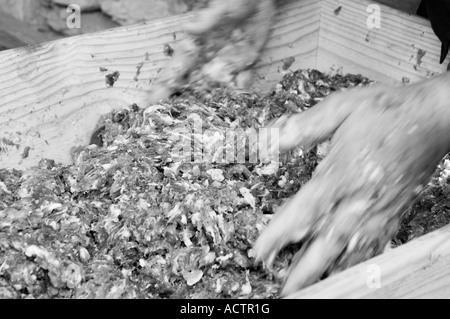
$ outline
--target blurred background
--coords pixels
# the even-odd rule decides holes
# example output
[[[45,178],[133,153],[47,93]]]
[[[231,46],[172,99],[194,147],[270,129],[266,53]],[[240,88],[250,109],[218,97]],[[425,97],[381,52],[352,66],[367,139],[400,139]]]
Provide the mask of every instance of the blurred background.
[[[0,0],[0,50],[13,48],[31,44],[35,44],[63,37],[95,32],[120,26],[129,25],[154,19],[158,19],[188,12],[206,6],[208,0]],[[81,8],[81,29],[69,29],[65,23],[71,13],[66,11],[69,4],[78,4]]]
[[[0,0],[0,50],[2,50],[45,42],[63,37],[95,32],[116,27],[182,14],[190,11],[205,7],[210,0]],[[377,0],[377,2],[389,5],[395,8],[414,15],[421,0],[404,0],[400,1],[388,0]],[[69,4],[78,4],[81,8],[81,29],[69,29],[65,23],[71,13],[66,11]],[[286,0],[276,0],[281,3]]]

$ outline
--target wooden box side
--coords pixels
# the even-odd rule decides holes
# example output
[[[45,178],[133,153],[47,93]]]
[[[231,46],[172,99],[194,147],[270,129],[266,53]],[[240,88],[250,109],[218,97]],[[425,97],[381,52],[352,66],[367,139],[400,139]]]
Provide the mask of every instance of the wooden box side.
[[[47,43],[0,52],[0,137],[0,167],[26,168],[35,165],[42,158],[49,158],[67,164],[71,162],[70,149],[74,146],[87,144],[99,117],[115,108],[122,108],[133,103],[144,105],[147,97],[151,79],[155,77],[161,65],[166,58],[163,53],[164,44],[173,42],[175,37],[183,37],[179,30],[180,23],[187,20],[188,15],[174,19],[166,19],[152,23],[120,28],[99,33],[67,38]],[[117,71],[121,75],[111,88],[106,85],[105,76]],[[23,158],[22,153],[29,146],[28,157]]]
[[[288,58],[294,58],[293,62],[289,67],[290,70],[315,68],[317,61],[320,22],[321,14],[321,1],[311,0],[285,0],[284,3],[278,11],[275,19],[275,23],[272,29],[270,38],[256,69],[256,75],[253,89],[261,93],[266,93],[274,87],[274,85],[280,81],[287,70],[284,70],[284,60]]]
[[[317,68],[322,71],[340,70],[344,73],[359,73],[379,82],[392,83],[400,83],[404,80],[414,82],[445,71],[449,61],[448,57],[443,64],[439,64],[440,42],[432,31],[429,21],[420,17],[399,11],[388,6],[364,0],[323,0],[319,40],[319,47],[317,61]],[[374,15],[379,8],[379,25]]]
[[[288,297],[289,298],[388,298],[450,298],[450,224],[440,229],[357,265],[308,287]]]
[[[122,108],[135,103],[141,106],[146,106],[152,81],[168,58],[163,53],[164,44],[170,44],[184,37],[181,27],[192,15],[184,15],[138,25],[110,30],[98,33],[68,38],[52,42],[0,52],[0,160],[0,168],[24,168],[36,165],[41,158],[49,158],[65,164],[71,163],[70,149],[74,146],[87,144],[100,116],[116,108]],[[278,15],[268,46],[258,66],[255,87],[259,91],[269,90],[282,76],[283,59],[291,56],[296,59],[293,66],[297,68],[315,67],[320,19],[320,3],[313,0],[286,0]],[[121,74],[113,87],[106,87],[105,76],[117,71]]]

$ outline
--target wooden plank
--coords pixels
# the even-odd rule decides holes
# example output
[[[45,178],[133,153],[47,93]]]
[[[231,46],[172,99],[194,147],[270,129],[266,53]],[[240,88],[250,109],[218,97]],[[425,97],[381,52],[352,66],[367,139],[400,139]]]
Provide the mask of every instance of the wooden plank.
[[[120,28],[99,33],[68,38],[36,46],[0,52],[0,124],[2,128],[0,135],[0,151],[0,168],[5,167],[25,168],[34,165],[43,157],[53,159],[66,164],[71,162],[70,149],[74,146],[87,144],[99,117],[115,108],[122,108],[134,103],[145,107],[152,80],[168,58],[163,53],[164,44],[174,42],[174,32],[178,41],[184,36],[180,29],[182,24],[192,16],[190,14],[139,25]],[[256,86],[260,91],[266,89],[281,79],[282,75],[280,69],[284,58],[293,56],[297,59],[293,66],[297,68],[314,66],[316,57],[320,10],[319,4],[313,0],[289,0],[280,10],[269,45],[258,67]],[[121,75],[112,88],[105,85],[105,75],[118,70]],[[26,147],[31,147],[28,158],[21,158]],[[136,81],[137,67],[142,64],[140,73]],[[107,68],[109,72],[102,72],[99,68]]]
[[[30,26],[23,22],[16,19],[0,10],[0,50],[15,48],[23,46],[36,44],[45,42],[51,40],[49,36],[34,30]]]
[[[156,76],[158,69],[166,58],[163,53],[163,45],[173,41],[173,33],[179,30],[180,23],[187,20],[189,16],[184,16],[155,22],[150,25],[143,24],[100,33],[67,38],[45,44],[0,52],[0,122],[1,127],[0,138],[5,138],[3,152],[0,156],[1,167],[11,167],[24,168],[34,165],[43,157],[51,158],[67,164],[71,162],[70,153],[71,147],[88,143],[90,135],[101,115],[115,108],[121,108],[133,103],[137,103],[144,106],[150,85],[149,81]],[[105,75],[118,70],[120,77],[113,87],[106,87]],[[27,146],[31,148],[28,158],[23,159],[21,155]],[[137,76],[137,68],[141,62],[142,66],[137,82],[133,79]],[[99,68],[107,68],[108,72],[102,72]],[[6,144],[18,145],[10,148]]]
[[[288,297],[289,298],[366,298],[450,298],[450,225],[414,240],[406,244],[339,273]],[[376,274],[380,275],[379,287],[376,285],[377,281],[373,279]]]
[[[408,78],[413,82],[445,71],[449,58],[443,64],[439,66],[440,43],[430,27],[429,21],[416,16],[412,16],[380,4],[381,12],[381,29],[368,29],[367,24],[367,18],[371,15],[367,11],[367,7],[374,2],[363,0],[322,0],[322,16],[320,29],[317,68],[323,71],[329,71],[331,66],[335,69],[342,68],[343,73],[360,73],[375,80],[388,83],[401,82],[403,78]],[[337,7],[341,7],[338,15],[334,12]]]
[[[280,81],[283,75],[282,60],[289,57],[294,57],[295,61],[290,68],[293,70],[304,68],[313,68],[316,64],[321,10],[320,1],[308,0],[289,0],[286,5],[279,8],[269,41],[256,70],[257,76],[253,88],[257,92],[264,93],[273,88],[276,83]]]

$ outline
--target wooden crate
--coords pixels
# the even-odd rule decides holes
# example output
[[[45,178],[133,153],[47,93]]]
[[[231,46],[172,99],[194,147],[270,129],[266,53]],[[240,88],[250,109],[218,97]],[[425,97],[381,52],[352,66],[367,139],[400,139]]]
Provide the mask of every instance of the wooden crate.
[[[25,168],[35,165],[42,157],[51,158],[68,165],[71,161],[70,150],[73,146],[86,144],[100,116],[116,108],[122,108],[134,103],[146,107],[150,85],[167,58],[163,53],[164,46],[184,37],[180,26],[192,16],[188,14],[163,20],[86,35],[0,52],[0,168]],[[296,57],[291,69],[314,68],[324,71],[360,73],[379,82],[400,83],[406,79],[413,82],[445,71],[448,61],[439,66],[440,43],[432,31],[428,21],[381,4],[380,28],[369,28],[366,23],[371,13],[367,10],[374,2],[363,0],[284,0],[283,7],[279,10],[270,40],[257,69],[257,80],[254,87],[256,91],[267,92],[282,76],[282,59]],[[433,233],[327,279],[292,296],[299,297],[450,297],[450,228],[446,227]],[[367,283],[369,265],[380,267],[381,288],[371,288]],[[118,70],[120,77],[113,87],[106,87],[105,75]],[[412,8],[418,1],[409,0],[407,8]],[[27,157],[22,154],[29,149]]]

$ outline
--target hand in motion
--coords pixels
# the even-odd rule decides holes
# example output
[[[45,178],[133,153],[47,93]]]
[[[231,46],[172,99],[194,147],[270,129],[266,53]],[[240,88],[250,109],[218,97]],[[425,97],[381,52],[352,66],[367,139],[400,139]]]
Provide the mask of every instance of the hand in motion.
[[[267,41],[275,10],[273,0],[233,0],[227,1],[213,0],[209,7],[199,12],[197,17],[183,27],[189,36],[175,44],[174,55],[159,75],[152,89],[151,99],[154,102],[167,97],[187,83],[207,79],[212,82],[220,82],[242,88],[249,87],[252,75],[248,71],[257,61]]]
[[[320,279],[325,275],[343,269],[379,254],[396,234],[403,212],[428,181],[442,157],[450,150],[450,72],[429,80],[403,87],[388,87],[376,86],[352,89],[344,93],[335,93],[313,108],[284,120],[280,131],[280,150],[288,150],[298,145],[309,146],[332,137],[332,143],[329,153],[318,166],[311,180],[275,214],[272,221],[259,237],[253,249],[254,256],[270,266],[280,250],[291,242],[302,242],[302,246],[293,259],[281,294],[286,296]]]

